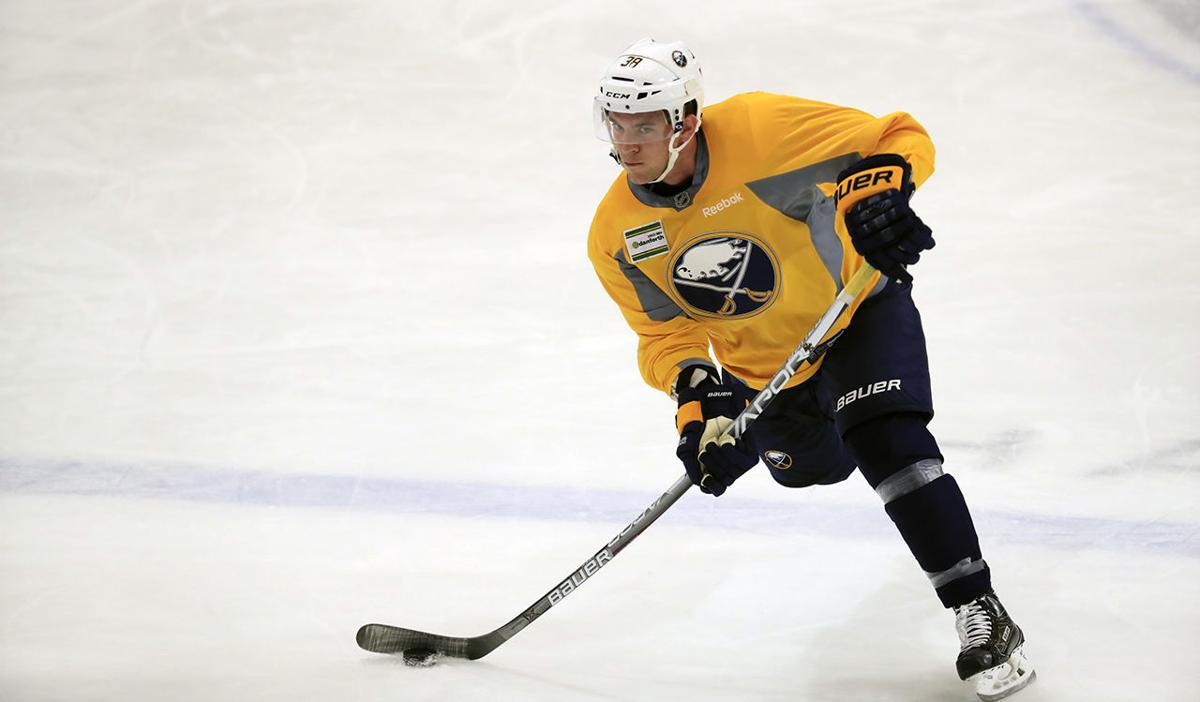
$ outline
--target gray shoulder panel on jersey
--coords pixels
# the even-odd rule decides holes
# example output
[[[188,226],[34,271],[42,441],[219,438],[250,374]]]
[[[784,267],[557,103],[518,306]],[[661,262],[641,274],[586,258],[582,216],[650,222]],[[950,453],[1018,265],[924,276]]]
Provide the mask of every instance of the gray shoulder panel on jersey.
[[[842,155],[798,169],[759,180],[746,183],[747,187],[763,202],[792,218],[801,221],[808,221],[811,208],[822,194],[819,188],[814,187],[819,183],[835,183],[838,175],[843,169],[861,159],[861,155],[856,152]]]
[[[810,187],[813,199],[806,220],[814,248],[832,279],[838,294],[843,288],[841,273],[844,253],[841,241],[838,237],[835,228],[837,210],[833,199],[826,196],[816,185]]]
[[[696,194],[706,180],[709,166],[709,158],[707,142],[702,127],[697,133],[696,165],[691,185],[687,189],[672,196],[667,196],[656,194],[648,187],[627,181],[633,195],[643,204],[650,207],[670,208],[677,211],[681,211],[691,205]]]
[[[835,182],[840,171],[861,159],[861,155],[856,152],[839,156],[795,170],[747,183],[747,187],[764,203],[789,217],[804,222],[808,225],[814,248],[830,275],[838,292],[842,290],[841,272],[844,252],[835,230],[836,206],[832,198],[827,197],[816,184],[826,182]]]
[[[656,285],[635,265],[629,262],[626,257],[626,252],[622,249],[614,257],[618,263],[621,271],[633,287],[644,312],[654,322],[665,322],[685,314],[681,308]]]

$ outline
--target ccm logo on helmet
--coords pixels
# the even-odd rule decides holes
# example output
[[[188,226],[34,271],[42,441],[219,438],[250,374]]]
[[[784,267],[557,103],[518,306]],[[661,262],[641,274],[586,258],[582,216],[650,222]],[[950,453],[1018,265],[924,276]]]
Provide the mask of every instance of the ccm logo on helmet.
[[[612,92],[605,90],[604,93],[606,97],[617,99],[628,99],[632,95],[629,93],[618,93]]]

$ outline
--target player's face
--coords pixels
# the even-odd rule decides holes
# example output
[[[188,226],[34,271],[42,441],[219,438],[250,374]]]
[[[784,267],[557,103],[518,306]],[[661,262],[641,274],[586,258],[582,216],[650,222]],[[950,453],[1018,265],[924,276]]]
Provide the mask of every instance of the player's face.
[[[633,182],[640,184],[649,183],[661,174],[668,161],[668,146],[672,131],[665,114],[661,112],[631,114],[610,113],[606,116],[613,146],[621,160],[621,164]]]

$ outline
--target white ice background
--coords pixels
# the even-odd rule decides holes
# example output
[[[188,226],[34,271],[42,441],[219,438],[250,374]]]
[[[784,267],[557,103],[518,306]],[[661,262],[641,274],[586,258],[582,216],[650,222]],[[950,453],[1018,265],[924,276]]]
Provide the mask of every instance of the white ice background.
[[[618,532],[677,477],[671,402],[640,382],[631,334],[593,276],[583,249],[591,213],[617,169],[591,134],[590,101],[598,75],[621,47],[644,35],[688,40],[704,64],[709,100],[762,89],[918,117],[938,145],[937,173],[913,202],[939,242],[914,270],[930,348],[937,413],[933,428],[972,507],[998,592],[1025,630],[1041,679],[1016,699],[1031,702],[1200,700],[1193,668],[1200,624],[1200,7],[1192,0],[1094,0],[785,2],[248,2],[7,0],[0,4],[0,700],[651,700],[962,701],[975,698],[953,673],[954,625],[861,477],[832,487],[790,492],[755,470],[718,501],[693,491],[583,588],[484,660],[413,669],[355,647],[356,627],[372,620],[455,635],[483,634],[520,612]]]

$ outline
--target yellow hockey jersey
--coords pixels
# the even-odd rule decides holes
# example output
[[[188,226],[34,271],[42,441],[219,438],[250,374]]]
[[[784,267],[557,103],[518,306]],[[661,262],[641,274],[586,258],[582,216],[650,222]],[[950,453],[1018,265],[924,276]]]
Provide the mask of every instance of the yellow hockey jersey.
[[[899,112],[876,118],[858,110],[787,96],[749,92],[705,108],[697,148],[696,170],[690,188],[668,198],[618,177],[598,207],[589,232],[589,258],[605,288],[639,338],[637,354],[642,376],[652,386],[668,393],[681,367],[699,361],[710,363],[709,348],[722,367],[756,389],[764,387],[864,261],[853,248],[832,198],[838,172],[862,158],[875,153],[897,153],[911,164],[914,184],[921,185],[933,172],[934,146],[916,119]],[[839,321],[831,335],[847,327],[861,298]],[[788,383],[793,386],[812,376],[817,367],[806,367]]]

